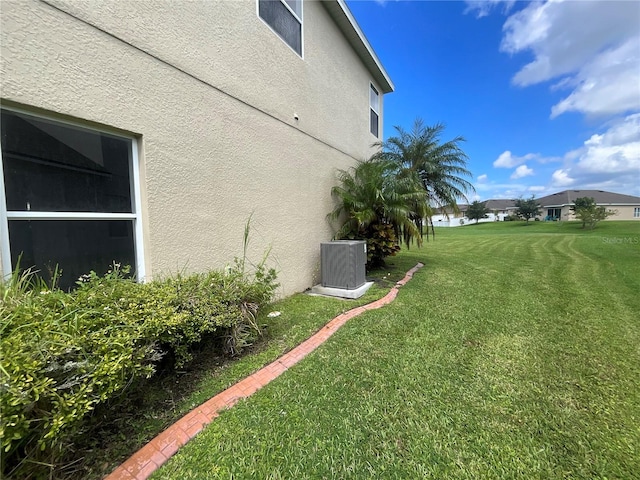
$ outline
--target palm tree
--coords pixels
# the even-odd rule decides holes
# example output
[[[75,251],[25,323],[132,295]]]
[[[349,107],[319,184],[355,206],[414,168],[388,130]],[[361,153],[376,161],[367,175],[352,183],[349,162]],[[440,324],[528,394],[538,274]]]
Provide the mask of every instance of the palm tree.
[[[423,188],[417,175],[406,172],[399,176],[398,164],[383,158],[374,158],[359,162],[350,170],[338,170],[339,185],[332,188],[332,193],[338,200],[336,207],[328,216],[331,220],[341,220],[341,225],[334,238],[353,238],[367,239],[369,257],[373,265],[383,263],[385,256],[394,254],[399,248],[400,239],[404,240],[407,245],[414,240],[420,245],[422,241],[420,229],[413,220],[417,216],[423,216],[430,213]]]
[[[412,172],[418,175],[425,190],[429,205],[439,208],[450,207],[454,212],[458,211],[457,200],[462,199],[468,202],[467,194],[475,191],[474,186],[464,177],[472,177],[471,173],[467,168],[468,157],[458,144],[465,141],[464,137],[458,136],[441,144],[440,137],[446,127],[442,124],[438,123],[432,126],[426,126],[421,119],[417,117],[411,132],[407,132],[400,127],[396,126],[397,135],[377,144],[382,149],[376,157],[387,159],[395,163],[404,172]],[[421,229],[421,220],[416,223]]]

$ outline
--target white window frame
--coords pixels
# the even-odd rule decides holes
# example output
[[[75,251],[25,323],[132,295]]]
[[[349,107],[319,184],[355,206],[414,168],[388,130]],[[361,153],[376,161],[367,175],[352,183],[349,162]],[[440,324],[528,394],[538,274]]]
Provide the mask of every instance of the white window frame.
[[[288,5],[286,1],[282,0],[273,0],[276,1],[280,1],[280,3],[284,5],[287,10],[293,14],[296,19],[300,23],[301,29],[301,36],[300,43],[301,41],[300,53],[297,52],[279,33],[275,31],[269,23],[264,19],[260,15],[260,0],[256,0],[256,15],[275,35],[291,49],[294,53],[304,59],[304,29],[303,14],[304,4],[303,0],[293,0],[299,2],[300,8],[300,14],[298,14]]]
[[[380,109],[381,101],[381,97],[378,89],[371,82],[369,85],[369,105],[370,109],[369,114],[369,132],[377,138],[380,138],[381,131],[380,127],[381,121]],[[372,132],[371,123],[371,110],[377,115],[377,135]],[[377,100],[377,105],[372,105],[371,98],[371,93],[375,92]]]
[[[640,218],[640,207],[634,207],[634,218]]]
[[[9,220],[132,220],[134,227],[134,247],[136,279],[142,283],[146,276],[144,259],[143,230],[140,184],[140,174],[138,148],[138,138],[133,136],[88,126],[78,122],[74,122],[40,114],[18,108],[3,105],[2,110],[23,114],[75,128],[111,135],[131,141],[131,160],[129,164],[130,186],[132,193],[132,213],[108,213],[74,212],[26,211],[7,211],[6,194],[4,180],[4,167],[2,157],[2,150],[0,145],[0,253],[2,261],[2,273],[5,279],[12,275],[12,267],[8,224]]]

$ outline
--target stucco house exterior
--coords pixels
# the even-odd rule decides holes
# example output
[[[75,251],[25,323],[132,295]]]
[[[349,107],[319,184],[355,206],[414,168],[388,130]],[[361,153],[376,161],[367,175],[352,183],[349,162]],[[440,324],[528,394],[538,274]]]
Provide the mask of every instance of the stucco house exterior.
[[[458,210],[456,213],[451,207],[439,207],[434,209],[434,214],[431,218],[434,227],[451,227],[464,225],[468,220],[466,216],[466,212],[469,204],[459,203],[458,205]]]
[[[575,216],[571,210],[576,198],[588,197],[593,198],[596,204],[616,213],[606,219],[611,220],[640,220],[640,197],[599,190],[566,190],[536,199],[540,208],[541,213],[536,219],[541,220],[575,220]],[[480,222],[504,221],[505,217],[515,215],[516,210],[515,199],[490,199],[483,202],[489,211],[486,218],[479,221]],[[455,214],[451,209],[438,209],[432,219],[435,226],[460,226],[471,222],[466,216],[467,204],[460,204],[460,213]]]
[[[0,162],[0,265],[4,274],[10,273],[22,252],[22,267],[33,265],[45,272],[59,262],[65,286],[90,269],[103,272],[111,261],[131,264],[140,280],[166,274],[221,268],[242,253],[243,226],[253,216],[249,257],[259,261],[266,248],[271,247],[271,261],[278,268],[282,296],[305,289],[316,283],[319,267],[320,242],[330,240],[333,232],[325,217],[333,206],[329,191],[336,182],[335,172],[371,155],[373,143],[383,138],[383,96],[395,87],[343,0],[319,1],[285,0],[196,1],[184,2],[154,1],[2,0],[0,7],[0,95],[2,110],[2,156]]]
[[[461,226],[470,223],[476,223],[476,220],[470,221],[466,215],[468,204],[458,204],[459,209],[459,213],[455,213],[451,208],[440,208],[436,210],[436,214],[432,218],[434,226]],[[483,202],[489,211],[485,219],[480,219],[478,223],[492,222],[497,221],[504,221],[504,218],[515,213],[515,200],[511,199],[490,199]]]
[[[617,212],[608,218],[610,220],[640,220],[640,197],[633,196],[598,190],[566,190],[543,197],[537,199],[541,209],[540,219],[575,220],[575,216],[571,210],[571,208],[577,198],[589,197],[594,199],[595,203],[599,206],[603,206],[607,209]]]
[[[490,199],[483,202],[485,206],[489,211],[488,217],[493,221],[504,221],[505,217],[513,215],[517,208],[515,205],[515,199]]]

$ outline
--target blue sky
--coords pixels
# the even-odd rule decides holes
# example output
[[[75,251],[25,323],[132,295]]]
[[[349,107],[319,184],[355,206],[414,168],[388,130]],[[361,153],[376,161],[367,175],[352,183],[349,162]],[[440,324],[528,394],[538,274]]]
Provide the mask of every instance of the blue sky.
[[[469,199],[510,198],[540,196],[568,189],[598,189],[640,196],[640,2],[633,0],[516,2],[511,0],[457,1],[375,1],[347,0],[347,4],[395,85],[395,92],[384,96],[384,138],[394,135],[396,125],[409,130],[417,116],[428,124],[443,123],[447,126],[442,141],[461,135],[466,138],[463,148],[468,155],[477,195]]]

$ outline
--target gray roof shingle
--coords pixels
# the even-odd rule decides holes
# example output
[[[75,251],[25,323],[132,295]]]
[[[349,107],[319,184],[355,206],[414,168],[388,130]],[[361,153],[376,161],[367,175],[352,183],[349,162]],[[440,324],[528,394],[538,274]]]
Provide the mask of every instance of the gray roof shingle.
[[[593,198],[598,205],[614,204],[623,204],[640,205],[640,197],[609,192],[600,190],[567,190],[536,199],[542,207],[552,206],[569,205],[574,203],[576,198],[589,197]]]
[[[483,202],[486,208],[492,211],[495,210],[502,210],[502,211],[515,208],[515,199],[490,199]]]

